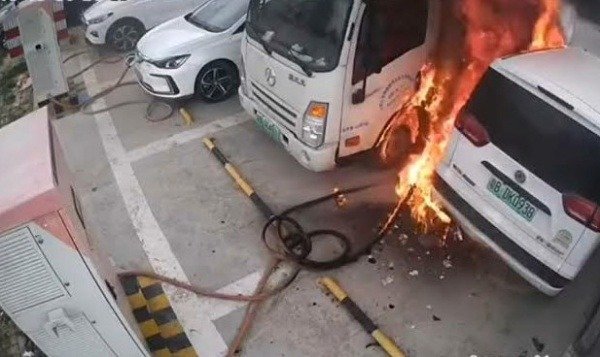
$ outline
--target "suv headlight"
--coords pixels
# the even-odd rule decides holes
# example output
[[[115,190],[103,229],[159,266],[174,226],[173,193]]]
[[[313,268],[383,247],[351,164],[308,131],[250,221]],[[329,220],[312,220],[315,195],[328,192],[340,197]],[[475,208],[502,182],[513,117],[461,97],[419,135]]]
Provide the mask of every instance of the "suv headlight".
[[[320,147],[323,143],[325,138],[325,130],[328,113],[328,103],[316,102],[312,101],[309,105],[307,110],[304,115],[302,129],[302,141],[306,144],[314,148]]]
[[[187,60],[190,56],[189,54],[185,55],[176,56],[161,60],[153,61],[151,63],[156,66],[160,68],[169,69],[176,69],[182,66]]]
[[[87,20],[87,24],[91,25],[94,24],[98,24],[103,22],[112,16],[113,16],[113,13],[111,12],[106,14]]]

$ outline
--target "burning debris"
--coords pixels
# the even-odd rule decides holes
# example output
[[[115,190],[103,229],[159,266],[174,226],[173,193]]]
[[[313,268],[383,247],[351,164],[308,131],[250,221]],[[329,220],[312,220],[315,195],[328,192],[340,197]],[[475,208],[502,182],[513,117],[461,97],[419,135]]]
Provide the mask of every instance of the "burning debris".
[[[336,205],[340,208],[342,208],[344,207],[348,204],[348,200],[345,194],[340,193],[340,189],[336,187],[335,189],[334,187],[333,193],[336,194],[335,201]]]
[[[386,286],[394,282],[394,278],[391,276],[389,276],[387,277],[381,281],[383,286],[385,287]]]
[[[486,70],[495,59],[512,54],[543,49],[564,47],[565,43],[560,21],[561,0],[452,0],[442,2],[442,14],[453,14],[442,19],[436,48],[430,54],[430,61],[421,69],[419,86],[393,119],[385,131],[380,143],[384,158],[406,149],[399,146],[398,137],[410,136],[412,148],[399,173],[399,181],[395,189],[400,201],[384,227],[385,231],[394,224],[401,211],[408,210],[421,232],[438,232],[441,227],[449,227],[451,219],[434,198],[432,182],[436,166],[443,158],[455,120]]]

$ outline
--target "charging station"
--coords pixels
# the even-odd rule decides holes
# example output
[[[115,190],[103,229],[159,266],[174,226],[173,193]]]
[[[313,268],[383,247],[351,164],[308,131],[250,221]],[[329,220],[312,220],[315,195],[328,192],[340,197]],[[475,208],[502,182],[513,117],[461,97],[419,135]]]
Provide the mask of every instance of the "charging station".
[[[69,87],[62,67],[60,49],[52,10],[48,11],[46,2],[35,2],[19,9],[17,17],[24,55],[32,82],[34,91],[34,100],[36,104],[44,103],[50,99],[68,93]]]
[[[78,196],[60,146],[53,132],[48,107],[44,107],[3,128],[0,132],[0,151],[3,156],[3,172],[0,176],[0,306],[29,338],[48,356],[64,357],[149,356],[126,317],[127,301],[111,264],[87,235]]]
[[[1,21],[4,29],[6,40],[5,44],[11,57],[16,58],[24,57],[27,64],[29,74],[31,78],[34,91],[34,102],[40,106],[45,105],[50,99],[64,95],[69,91],[68,82],[65,76],[61,61],[59,42],[68,38],[63,1],[53,0],[34,1],[22,2],[12,7]]]

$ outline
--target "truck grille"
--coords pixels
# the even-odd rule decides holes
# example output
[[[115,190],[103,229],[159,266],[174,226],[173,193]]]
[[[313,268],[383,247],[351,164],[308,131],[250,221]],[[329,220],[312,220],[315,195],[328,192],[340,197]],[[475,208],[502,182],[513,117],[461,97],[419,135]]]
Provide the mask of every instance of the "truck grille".
[[[268,91],[257,84],[253,82],[251,84],[253,97],[257,99],[258,102],[263,106],[267,108],[274,114],[287,126],[295,127],[298,117],[298,113],[292,109],[281,100],[272,94],[268,93]]]

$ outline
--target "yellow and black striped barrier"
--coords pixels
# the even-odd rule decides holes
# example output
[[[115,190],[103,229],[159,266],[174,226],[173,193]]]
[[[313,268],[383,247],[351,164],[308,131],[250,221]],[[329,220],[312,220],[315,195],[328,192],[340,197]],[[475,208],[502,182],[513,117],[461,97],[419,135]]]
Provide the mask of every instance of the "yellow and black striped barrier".
[[[354,302],[336,281],[331,278],[326,277],[319,279],[319,283],[334,295],[334,296],[359,323],[377,342],[391,357],[405,357],[405,355],[395,343],[395,342],[381,331],[377,326]]]
[[[252,201],[265,216],[268,220],[276,215],[271,209],[254,190],[250,184],[246,181],[235,167],[228,160],[215,144],[213,139],[208,138],[204,138],[203,141],[204,144],[224,167],[225,169],[231,177],[241,189]]]
[[[194,123],[194,119],[190,112],[186,109],[182,107],[179,111],[183,119],[185,125],[190,126]]]
[[[121,281],[133,312],[134,317],[146,342],[148,348],[153,355],[157,357],[196,357],[198,356],[179,322],[159,281],[142,277],[122,277]]]

